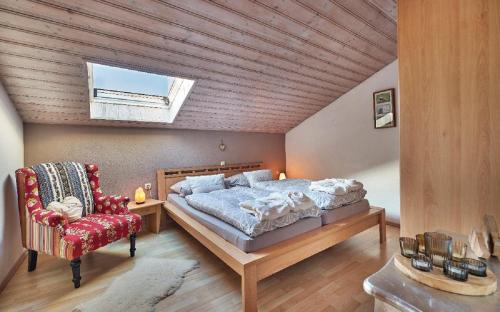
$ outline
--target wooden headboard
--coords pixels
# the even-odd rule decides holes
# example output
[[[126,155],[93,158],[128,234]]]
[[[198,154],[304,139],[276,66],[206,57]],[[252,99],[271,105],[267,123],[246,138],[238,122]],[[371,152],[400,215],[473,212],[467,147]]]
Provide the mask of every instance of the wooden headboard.
[[[158,196],[158,200],[166,200],[167,194],[171,192],[170,187],[174,184],[182,180],[187,176],[193,176],[210,175],[224,173],[226,177],[247,171],[258,170],[262,168],[262,162],[256,162],[252,163],[232,164],[223,166],[217,165],[207,166],[189,167],[179,168],[161,169],[157,170]]]

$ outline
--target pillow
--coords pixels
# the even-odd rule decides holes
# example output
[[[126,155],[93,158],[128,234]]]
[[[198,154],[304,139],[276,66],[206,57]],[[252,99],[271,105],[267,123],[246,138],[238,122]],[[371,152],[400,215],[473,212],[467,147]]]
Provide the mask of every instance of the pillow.
[[[69,196],[64,198],[62,202],[53,201],[49,203],[46,209],[54,211],[60,213],[71,223],[76,221],[80,219],[82,215],[83,208],[82,204],[78,198],[71,196]]]
[[[195,176],[190,176],[186,177],[186,181],[188,182],[193,194],[198,193],[206,193],[217,190],[225,189],[224,180],[224,174],[216,174],[218,175]]]
[[[192,191],[190,186],[187,180],[183,180],[176,183],[170,187],[171,190],[177,193],[182,197],[192,194]]]
[[[224,179],[225,183],[228,188],[231,187],[239,186],[248,187],[250,186],[248,181],[246,177],[241,173],[234,175]]]
[[[94,204],[92,188],[90,184],[87,172],[84,164],[73,162],[63,162],[59,163],[48,163],[36,165],[32,167],[36,174],[39,185],[39,193],[43,207],[47,207],[49,203],[55,201],[62,202],[65,197],[72,196],[77,197],[84,207],[83,215],[87,215],[93,213],[94,209]]]
[[[249,183],[250,187],[254,187],[257,182],[268,181],[274,180],[273,179],[271,170],[266,169],[264,170],[260,170],[248,172],[244,172],[243,174],[247,179]]]

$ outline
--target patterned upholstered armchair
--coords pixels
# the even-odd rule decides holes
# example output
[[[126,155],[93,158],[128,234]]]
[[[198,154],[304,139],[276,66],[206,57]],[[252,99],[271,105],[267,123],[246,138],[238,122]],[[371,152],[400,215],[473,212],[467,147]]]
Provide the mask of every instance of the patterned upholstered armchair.
[[[123,196],[104,196],[100,188],[98,165],[87,165],[71,162],[63,163],[49,163],[37,165],[30,168],[23,168],[16,171],[19,207],[23,246],[29,250],[28,271],[35,271],[38,252],[63,258],[71,261],[74,287],[78,288],[80,284],[80,256],[120,239],[130,237],[130,257],[135,255],[135,237],[141,226],[141,218],[138,214],[129,213],[127,206],[129,199]],[[45,209],[51,201],[61,201],[68,196],[73,196],[78,198],[82,204],[82,218],[70,224],[66,217],[61,213]]]

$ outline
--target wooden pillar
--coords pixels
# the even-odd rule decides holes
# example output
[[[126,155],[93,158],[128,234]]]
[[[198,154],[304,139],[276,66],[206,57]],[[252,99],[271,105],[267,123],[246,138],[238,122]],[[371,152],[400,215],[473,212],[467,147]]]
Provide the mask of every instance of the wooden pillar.
[[[500,54],[500,1],[496,0],[423,0],[419,1],[401,0],[398,4],[398,42],[400,101],[401,236],[409,236],[438,229],[465,234],[469,234],[473,228],[480,228],[485,214],[493,215],[500,221]]]
[[[241,279],[242,303],[242,310],[245,312],[257,312],[257,279],[256,264],[249,264],[244,267],[244,272]]]
[[[379,215],[379,235],[380,243],[382,244],[386,242],[386,224],[385,213],[385,209],[381,211],[381,212]]]

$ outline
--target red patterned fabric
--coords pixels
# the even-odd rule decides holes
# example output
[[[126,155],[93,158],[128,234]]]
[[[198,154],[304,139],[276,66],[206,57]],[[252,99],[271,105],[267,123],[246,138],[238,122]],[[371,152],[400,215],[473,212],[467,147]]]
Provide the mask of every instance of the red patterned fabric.
[[[86,216],[75,222],[70,223],[59,213],[46,210],[43,206],[39,196],[39,185],[35,171],[30,168],[19,169],[16,174],[24,174],[26,218],[27,225],[26,246],[30,249],[72,260],[90,251],[95,250],[112,242],[139,232],[141,225],[141,217],[128,211],[127,206],[129,199],[124,196],[104,196],[100,188],[98,169],[97,165],[85,165],[91,186],[95,202],[94,213]]]
[[[45,225],[52,227],[56,227],[59,233],[63,233],[64,226],[67,222],[63,215],[57,212],[45,210],[41,202],[39,195],[39,187],[36,175],[34,171],[30,168],[20,168],[17,172],[25,175],[25,181],[24,179],[25,189],[25,193],[24,195],[26,204],[26,208],[33,221]]]
[[[92,190],[94,198],[95,208],[95,212],[99,213],[110,214],[128,214],[129,212],[127,206],[129,199],[128,197],[124,196],[108,195],[104,195],[100,187],[98,166],[94,164],[86,164],[85,166]]]
[[[112,242],[128,236],[139,231],[141,226],[141,217],[136,214],[118,214],[114,215],[97,213],[86,216],[75,222],[71,223],[66,226],[65,235],[62,239],[66,245],[66,249],[71,251],[65,256],[71,259],[76,258],[93,250],[95,250]]]
[[[32,219],[36,222],[45,225],[52,227],[56,227],[60,225],[63,225],[67,223],[67,221],[62,214],[59,213],[54,211],[43,209],[34,210],[31,214]]]

